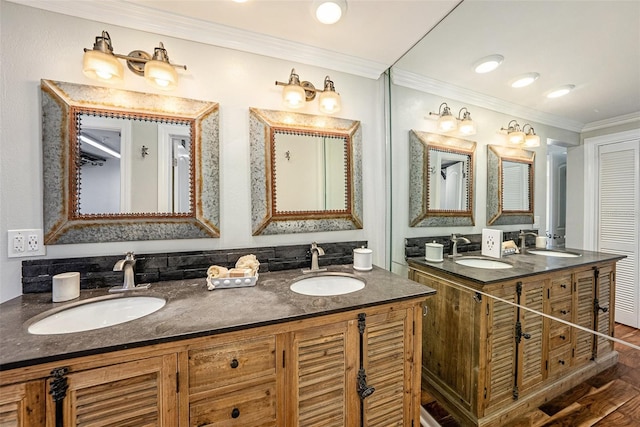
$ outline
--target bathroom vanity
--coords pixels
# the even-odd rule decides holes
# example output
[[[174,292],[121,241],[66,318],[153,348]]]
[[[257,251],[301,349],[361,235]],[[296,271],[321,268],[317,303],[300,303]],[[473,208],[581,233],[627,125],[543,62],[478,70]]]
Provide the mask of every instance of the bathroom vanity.
[[[617,255],[571,250],[567,257],[538,255],[531,253],[520,254],[489,262],[486,266],[502,266],[495,261],[503,261],[508,268],[500,269],[472,267],[454,261],[465,259],[472,265],[483,265],[471,256],[447,259],[439,263],[428,262],[421,258],[409,258],[409,278],[437,290],[436,295],[426,301],[427,313],[423,320],[422,387],[437,398],[439,402],[465,426],[499,426],[582,382],[586,379],[617,363],[617,353],[606,336],[613,336],[615,262],[623,257]],[[603,335],[594,335],[588,331],[596,331]]]
[[[376,267],[370,272],[354,272],[351,266],[330,266],[331,271],[352,273],[366,282],[364,289],[347,294],[322,297],[297,294],[288,288],[301,273],[297,270],[261,274],[257,286],[207,291],[204,279],[158,283],[140,294],[167,298],[165,307],[137,320],[101,329],[60,335],[31,335],[26,330],[32,316],[67,303],[51,304],[51,294],[27,294],[0,305],[0,419],[10,425],[29,426],[78,425],[132,425],[191,426],[214,425],[237,426],[419,426],[421,345],[423,302],[435,291]],[[106,290],[83,290],[81,300],[105,294]]]

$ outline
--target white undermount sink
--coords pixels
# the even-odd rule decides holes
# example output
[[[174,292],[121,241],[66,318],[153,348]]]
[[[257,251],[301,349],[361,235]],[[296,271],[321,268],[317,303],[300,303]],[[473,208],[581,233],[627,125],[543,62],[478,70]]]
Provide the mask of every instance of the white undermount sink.
[[[146,316],[162,308],[167,303],[164,298],[144,296],[135,296],[117,297],[110,296],[94,298],[74,304],[66,308],[56,309],[51,310],[35,317],[32,324],[28,326],[28,332],[35,335],[64,334],[103,328],[126,322]]]
[[[562,257],[569,258],[578,257],[582,255],[576,253],[559,251],[549,250],[538,250],[532,249],[534,250],[527,250],[527,253],[537,255],[539,255],[551,257]]]
[[[365,285],[364,281],[352,275],[344,273],[325,273],[323,274],[298,278],[291,284],[290,289],[294,292],[305,295],[312,296],[330,296],[348,294],[363,289]]]
[[[462,258],[455,260],[455,263],[465,266],[484,269],[505,269],[514,268],[511,264],[500,261],[483,258]]]

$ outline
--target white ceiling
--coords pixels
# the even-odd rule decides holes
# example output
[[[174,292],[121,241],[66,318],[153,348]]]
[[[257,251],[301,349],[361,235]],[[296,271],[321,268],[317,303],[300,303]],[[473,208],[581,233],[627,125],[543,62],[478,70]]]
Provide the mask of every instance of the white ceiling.
[[[621,123],[640,120],[640,0],[617,1],[613,0],[348,0],[348,11],[339,23],[328,26],[318,23],[311,13],[312,0],[249,0],[245,3],[236,3],[229,0],[101,0],[9,0],[66,14],[110,23],[337,70],[376,79],[390,66],[419,80],[424,78],[432,89],[441,89],[455,99],[477,101],[505,112],[524,111],[547,120],[551,124],[567,122],[572,130],[595,128],[600,124]],[[496,72],[482,75],[474,74],[470,66],[480,57],[497,52],[506,58]],[[541,76],[532,86],[516,90],[507,85],[512,78],[526,72],[538,72]],[[577,87],[570,95],[554,100],[547,100],[543,95],[553,87],[572,83]]]

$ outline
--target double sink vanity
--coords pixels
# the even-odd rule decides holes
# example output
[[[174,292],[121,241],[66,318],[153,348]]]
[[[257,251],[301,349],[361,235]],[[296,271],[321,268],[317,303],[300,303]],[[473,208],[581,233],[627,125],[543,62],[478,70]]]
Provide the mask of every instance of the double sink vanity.
[[[408,258],[410,278],[436,290],[436,295],[426,301],[427,313],[423,320],[422,386],[465,426],[501,426],[618,362],[609,337],[613,336],[614,320],[615,264],[622,256],[578,250],[559,250],[529,249],[522,253],[495,259],[472,254],[445,259],[441,262],[427,262],[424,257]]]
[[[150,289],[109,295],[106,289],[82,290],[79,301],[51,303],[51,293],[27,294],[2,304],[0,316],[0,402],[2,418],[24,426],[92,424],[139,425],[153,424],[165,426],[190,425],[266,426],[301,425],[358,425],[379,426],[419,424],[421,343],[423,303],[434,290],[375,267],[370,271],[355,271],[352,265],[330,266],[327,273],[302,274],[300,269],[262,273],[256,286],[208,291],[204,279],[154,283]],[[124,308],[131,302],[140,302],[140,308],[153,311],[132,321],[107,326],[96,324],[89,330],[60,334],[68,325],[86,327],[90,315],[108,322],[114,309]],[[83,308],[92,312],[76,314],[51,329],[28,332],[40,322]]]

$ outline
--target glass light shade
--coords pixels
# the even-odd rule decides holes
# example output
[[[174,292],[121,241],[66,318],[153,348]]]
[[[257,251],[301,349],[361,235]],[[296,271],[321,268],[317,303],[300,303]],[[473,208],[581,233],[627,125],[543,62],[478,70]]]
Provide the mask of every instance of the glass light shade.
[[[527,73],[516,78],[510,85],[514,88],[520,88],[525,87],[531,84],[539,78],[539,73]]]
[[[343,13],[343,9],[340,1],[323,1],[319,3],[315,11],[316,18],[322,23],[328,25],[333,24],[339,21]]]
[[[339,94],[334,91],[324,91],[319,94],[319,110],[324,113],[329,114],[333,114],[339,112],[341,109],[341,99]]]
[[[305,105],[306,97],[305,91],[300,85],[290,84],[283,88],[282,96],[283,102],[286,107],[296,109],[301,108]]]
[[[519,145],[524,143],[525,142],[525,138],[526,136],[524,132],[520,131],[513,131],[508,133],[508,139],[509,143],[516,145]]]
[[[530,133],[525,136],[525,140],[524,145],[528,147],[539,147],[540,145],[540,137],[534,133]]]
[[[473,67],[476,73],[486,73],[490,72],[494,70],[499,66],[500,66],[504,59],[504,57],[496,54],[497,55],[491,55],[483,58],[476,62]]]
[[[87,77],[98,80],[112,83],[123,80],[124,70],[123,66],[114,55],[96,50],[89,50],[84,53],[83,60],[83,72]]]
[[[575,86],[573,85],[567,85],[560,87],[547,94],[547,98],[557,98],[563,96],[567,94],[575,88]]]
[[[457,120],[454,116],[450,115],[442,115],[438,120],[438,127],[441,131],[446,132],[452,131],[456,129],[457,129]]]
[[[468,118],[462,120],[458,128],[459,132],[466,135],[472,135],[476,133],[476,127],[475,123],[472,119]]]
[[[166,62],[157,60],[151,60],[146,63],[144,69],[144,76],[146,81],[152,85],[163,90],[169,90],[174,89],[177,85],[178,76],[173,66]]]

